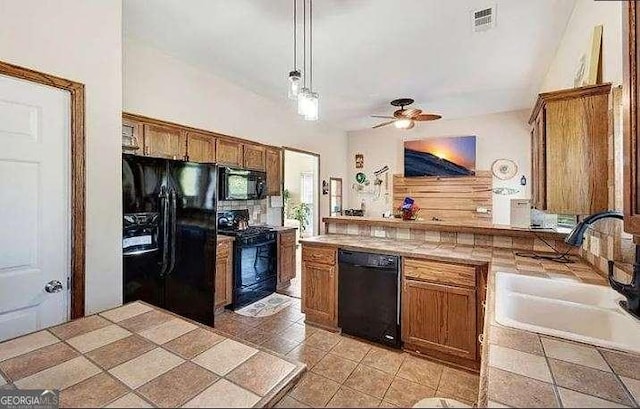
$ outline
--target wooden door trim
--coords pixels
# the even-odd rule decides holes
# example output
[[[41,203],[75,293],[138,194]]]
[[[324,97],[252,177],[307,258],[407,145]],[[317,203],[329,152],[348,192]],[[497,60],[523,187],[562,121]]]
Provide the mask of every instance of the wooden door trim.
[[[85,316],[85,270],[86,220],[85,197],[86,193],[85,154],[86,141],[85,136],[85,88],[84,84],[30,69],[0,61],[0,74],[68,91],[70,95],[70,117],[71,177],[71,283],[70,316],[71,320]]]
[[[638,203],[637,192],[638,188],[636,179],[638,164],[637,140],[638,124],[637,112],[638,108],[638,85],[637,81],[638,69],[637,19],[638,7],[634,0],[623,5],[623,84],[623,118],[624,192],[624,223],[625,231],[636,234],[640,231],[640,216],[637,211]]]

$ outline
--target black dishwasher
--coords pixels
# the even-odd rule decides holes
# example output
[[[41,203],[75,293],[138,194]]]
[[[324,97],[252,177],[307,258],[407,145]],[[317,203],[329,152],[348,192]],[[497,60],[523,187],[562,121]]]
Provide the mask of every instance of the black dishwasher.
[[[399,257],[395,256],[339,250],[338,321],[343,333],[360,337],[392,347],[400,348],[400,316]]]

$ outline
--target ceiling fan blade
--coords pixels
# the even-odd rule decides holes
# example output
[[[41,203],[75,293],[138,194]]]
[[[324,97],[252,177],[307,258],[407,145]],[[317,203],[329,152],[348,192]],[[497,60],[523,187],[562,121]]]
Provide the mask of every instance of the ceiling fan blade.
[[[370,117],[375,118],[391,119],[395,119],[395,117],[391,116],[375,115],[370,115]]]
[[[413,117],[412,119],[418,121],[430,121],[437,120],[442,118],[442,116],[437,114],[420,114],[418,115]]]
[[[416,116],[421,114],[422,110],[414,108],[409,108],[405,109],[400,109],[395,111],[393,115],[397,118],[407,119],[411,119],[415,117]]]
[[[390,121],[389,121],[381,123],[372,127],[372,129],[376,129],[382,127],[387,126],[394,123],[396,121],[394,120]]]

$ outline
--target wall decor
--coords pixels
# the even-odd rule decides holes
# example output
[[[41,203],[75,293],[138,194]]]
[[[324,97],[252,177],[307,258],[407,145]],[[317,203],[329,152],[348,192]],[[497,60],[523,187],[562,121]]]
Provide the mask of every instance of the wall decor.
[[[603,26],[599,25],[594,27],[591,38],[588,51],[582,54],[578,63],[574,77],[574,87],[580,87],[590,85],[594,85],[600,83],[602,78],[602,44]]]
[[[364,166],[364,155],[360,153],[359,153],[355,155],[355,165],[356,169],[362,169]]]
[[[404,141],[404,177],[437,176],[444,177],[471,176],[475,174],[476,160],[476,136],[458,136],[454,137],[433,137],[417,140]]]
[[[322,193],[323,195],[327,195],[329,192],[329,185],[327,181],[325,180],[323,180],[322,183]]]
[[[513,178],[517,174],[518,168],[517,164],[513,161],[509,159],[497,159],[492,163],[491,168],[493,175],[497,178],[501,180],[507,180]]]

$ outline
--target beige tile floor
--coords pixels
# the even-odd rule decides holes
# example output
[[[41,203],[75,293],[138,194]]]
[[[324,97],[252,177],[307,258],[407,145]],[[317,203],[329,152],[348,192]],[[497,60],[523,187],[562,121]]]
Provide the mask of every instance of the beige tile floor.
[[[261,318],[245,317],[228,311],[216,317],[216,329],[280,354],[293,358],[307,364],[308,371],[301,380],[276,406],[281,407],[410,407],[421,399],[435,396],[452,398],[472,406],[477,399],[479,379],[477,375],[404,353],[400,351],[388,349],[356,339],[326,331],[304,324],[304,314],[300,313],[300,303],[298,299],[292,306],[270,317]]]

